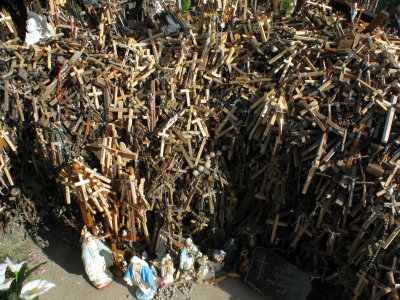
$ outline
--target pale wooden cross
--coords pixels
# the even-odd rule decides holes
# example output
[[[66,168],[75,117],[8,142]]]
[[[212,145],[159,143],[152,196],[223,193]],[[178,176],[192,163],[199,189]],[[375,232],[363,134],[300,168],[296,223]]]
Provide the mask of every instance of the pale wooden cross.
[[[117,104],[117,107],[110,107],[109,110],[111,112],[116,112],[117,114],[117,118],[121,120],[123,120],[123,114],[127,112],[128,112],[128,108],[126,108],[124,107],[124,103],[121,99]]]
[[[79,187],[81,191],[84,200],[85,206],[85,208],[87,208],[89,207],[87,201],[88,203],[88,198],[87,191],[85,185],[89,184],[91,180],[87,179],[84,180],[82,174],[78,174],[78,177],[79,181],[75,182],[74,185],[75,187]]]
[[[385,102],[387,101],[382,101],[389,106],[389,108],[386,117],[384,130],[382,135],[381,142],[386,144],[388,142],[392,126],[393,121],[395,116],[395,107],[397,103],[397,97],[393,95],[392,94],[390,103]]]
[[[231,118],[235,121],[239,120],[238,119],[233,113],[237,110],[237,106],[234,106],[230,111],[226,108],[223,109],[223,110],[226,114],[227,115],[215,131],[215,135],[218,135],[220,132]]]
[[[95,105],[96,109],[99,109],[99,101],[98,96],[99,96],[103,94],[102,91],[97,91],[96,87],[94,86],[92,86],[92,93],[88,93],[88,94],[90,97],[94,97],[95,99]]]
[[[138,116],[134,115],[134,109],[130,108],[129,107],[128,114],[128,115],[124,117],[128,118],[127,130],[129,134],[131,132],[133,121],[133,119],[137,119],[137,117]]]
[[[4,172],[10,185],[11,186],[15,185],[14,184],[13,180],[9,172],[9,170],[7,166],[6,165],[6,161],[3,156],[4,155],[0,155],[0,173],[3,172]]]
[[[80,85],[84,85],[84,82],[81,76],[81,75],[84,71],[84,69],[78,69],[75,65],[73,68],[74,72],[71,72],[71,76],[76,76]]]
[[[23,106],[19,98],[18,94],[15,94],[16,102],[14,105],[14,107],[18,112],[19,118],[20,116],[20,121],[24,122],[25,121],[24,116],[23,110]]]
[[[16,152],[16,148],[9,138],[9,136],[8,138],[9,133],[3,130],[0,130],[0,138],[1,138],[6,142],[10,149],[14,152]]]

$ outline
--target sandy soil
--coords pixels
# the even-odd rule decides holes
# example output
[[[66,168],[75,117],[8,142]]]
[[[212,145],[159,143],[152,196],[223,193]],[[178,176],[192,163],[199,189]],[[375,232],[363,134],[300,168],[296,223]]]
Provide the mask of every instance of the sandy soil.
[[[48,280],[56,284],[56,287],[40,297],[41,300],[73,300],[77,299],[92,300],[129,299],[135,299],[133,288],[129,287],[119,278],[110,286],[104,290],[100,291],[92,287],[85,274],[81,260],[79,248],[71,245],[63,236],[53,232],[50,236],[49,240],[50,244],[49,248],[42,249],[35,245],[29,237],[25,239],[25,235],[21,231],[13,234],[0,237],[0,258],[7,255],[12,257],[17,260],[28,260],[31,267],[40,262],[47,261],[42,270],[43,273],[34,275],[35,277]],[[198,300],[208,299],[219,300],[253,300],[264,299],[266,298],[254,291],[240,279],[232,278],[228,278],[220,282],[218,286],[203,284],[195,285],[193,291],[188,295],[184,295],[178,291],[176,300],[181,300],[189,299]]]

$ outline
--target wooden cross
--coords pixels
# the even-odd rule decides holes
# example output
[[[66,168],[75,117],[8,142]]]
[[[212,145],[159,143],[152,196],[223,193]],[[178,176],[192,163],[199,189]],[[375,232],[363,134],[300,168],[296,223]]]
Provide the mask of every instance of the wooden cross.
[[[155,103],[156,99],[155,88],[155,80],[152,80],[151,83],[151,92],[149,96],[150,100],[150,109],[151,119],[150,126],[152,132],[155,128],[156,124],[156,116]],[[149,31],[151,31],[150,28]]]
[[[76,76],[80,85],[84,85],[84,82],[81,76],[81,75],[84,71],[84,69],[79,69],[75,66],[73,66],[74,73],[73,71],[71,74],[71,76]]]
[[[131,132],[133,121],[133,119],[137,119],[137,116],[133,114],[135,113],[134,109],[130,108],[129,108],[128,112],[128,116],[124,116],[127,118],[128,118],[127,131],[129,133]]]
[[[161,143],[159,155],[161,158],[164,157],[165,138],[169,137],[169,134],[166,133],[166,130],[162,130],[162,132],[159,132],[158,135],[159,136],[161,137]]]
[[[124,102],[120,100],[121,101],[118,101],[117,107],[110,107],[109,110],[111,112],[116,112],[118,113],[117,116],[118,119],[123,120],[123,113],[129,112],[127,108],[124,108]]]
[[[388,142],[395,114],[395,107],[397,103],[397,97],[393,95],[391,97],[391,101],[389,104],[389,108],[386,117],[384,130],[382,135],[381,142],[385,144]]]
[[[219,133],[224,127],[231,118],[235,121],[239,120],[238,119],[233,113],[237,110],[237,106],[234,106],[230,111],[227,108],[223,108],[223,110],[227,115],[215,131],[215,135],[218,135]]]
[[[96,87],[94,86],[92,86],[92,91],[93,91],[92,93],[88,93],[88,94],[90,97],[94,97],[95,99],[95,105],[96,109],[99,109],[99,101],[98,96],[102,95],[103,94],[102,91],[97,91]]]
[[[8,138],[9,133],[3,130],[0,130],[0,138],[1,138],[6,142],[10,149],[14,152],[16,152],[16,148],[9,138],[9,136]]]
[[[96,130],[97,126],[95,122],[91,122],[89,118],[87,121],[82,122],[82,124],[86,127],[85,132],[85,136],[88,136],[89,134],[90,127],[91,127]]]
[[[273,243],[275,239],[276,234],[278,227],[279,226],[286,227],[287,225],[286,223],[280,222],[279,221],[281,216],[278,212],[278,215],[277,213],[274,220],[272,220],[268,219],[266,223],[269,224],[273,225],[273,227],[270,239],[270,244],[274,244]]]
[[[6,165],[6,159],[5,161],[3,155],[0,155],[0,173],[3,172],[4,172],[10,185],[11,186],[15,185],[14,184],[13,180],[10,174],[8,167]]]
[[[20,121],[24,122],[25,121],[24,116],[23,110],[23,106],[19,98],[18,94],[15,94],[16,102],[14,105],[14,107],[18,112],[20,119]]]
[[[330,207],[331,207],[331,203],[330,199],[326,198],[320,205],[321,205],[321,209],[317,223],[316,227],[319,228],[320,228],[324,217],[325,213],[331,213],[332,211]]]
[[[238,199],[236,198],[234,193],[232,191],[230,195],[230,196],[225,199],[229,202],[227,203],[229,203],[226,209],[226,217],[228,222],[229,222],[233,221],[234,217],[234,210]]]
[[[76,187],[80,187],[80,188],[83,198],[85,206],[86,210],[87,209],[91,206],[88,205],[88,196],[87,191],[85,185],[90,183],[90,181],[89,179],[85,179],[84,181],[82,174],[78,174],[79,181],[74,183],[75,188]],[[92,213],[94,213],[93,210]]]
[[[208,129],[207,128],[205,125],[204,121],[202,119],[198,118],[197,118],[191,122],[192,124],[197,123],[198,126],[202,135],[204,136],[202,137],[209,137]]]

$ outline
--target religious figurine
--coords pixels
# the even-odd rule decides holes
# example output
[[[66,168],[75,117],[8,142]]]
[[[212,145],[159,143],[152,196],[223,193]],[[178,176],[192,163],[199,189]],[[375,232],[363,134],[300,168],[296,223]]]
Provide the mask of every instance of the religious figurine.
[[[143,260],[136,256],[133,256],[130,261],[130,265],[128,267],[126,274],[124,275],[124,279],[129,286],[135,285],[138,287],[136,291],[136,297],[143,300],[152,299],[157,289],[154,280],[153,273],[150,268],[148,264]]]
[[[108,268],[112,266],[114,262],[114,255],[112,251],[102,242],[97,238],[90,233],[86,231],[83,235],[82,244],[82,258],[85,270],[90,280],[94,286],[98,289],[103,289],[112,283],[113,279],[113,275]]]
[[[166,254],[163,258],[161,262],[161,276],[163,283],[168,284],[173,283],[174,280],[173,275],[175,271],[175,270],[171,256],[168,254]]]
[[[155,248],[155,253],[158,259],[161,260],[167,252],[168,248],[168,224],[165,223],[160,229],[158,233],[158,236]]]
[[[199,259],[199,264],[200,266],[196,275],[196,279],[199,281],[203,281],[209,283],[213,282],[215,278],[215,272],[214,268],[212,264],[208,259],[208,255],[203,255],[201,259]]]
[[[221,270],[224,265],[224,261],[226,254],[227,253],[223,250],[214,250],[212,256],[213,261],[210,263],[213,265],[214,269],[216,272],[221,271]]]
[[[202,254],[193,243],[191,239],[187,238],[185,241],[185,245],[182,250],[180,257],[179,276],[176,276],[179,277],[183,274],[183,279],[188,280],[192,279],[194,272],[194,264],[195,260],[201,258]]]

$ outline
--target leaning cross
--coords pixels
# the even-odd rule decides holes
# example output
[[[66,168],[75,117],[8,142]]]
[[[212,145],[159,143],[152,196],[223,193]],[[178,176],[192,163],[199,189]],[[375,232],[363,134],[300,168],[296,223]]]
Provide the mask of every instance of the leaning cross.
[[[381,142],[386,144],[388,142],[391,130],[394,117],[395,113],[395,106],[397,103],[397,97],[393,95],[392,94],[391,101],[389,104],[389,108],[386,116],[385,125],[383,133],[381,140]]]

